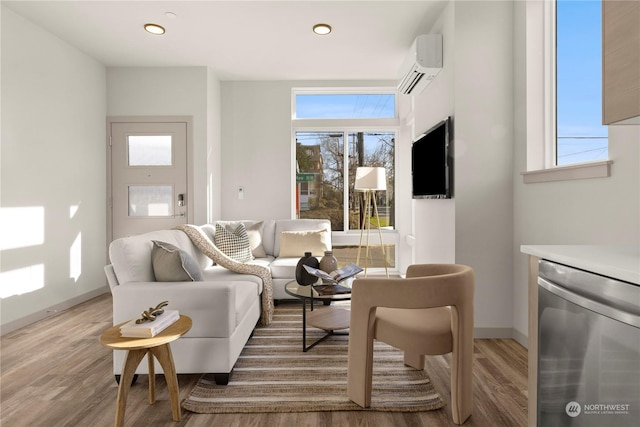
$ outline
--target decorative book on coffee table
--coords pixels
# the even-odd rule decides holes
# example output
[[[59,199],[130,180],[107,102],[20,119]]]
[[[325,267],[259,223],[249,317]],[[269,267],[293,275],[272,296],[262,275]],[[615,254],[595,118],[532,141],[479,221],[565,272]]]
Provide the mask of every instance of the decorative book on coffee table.
[[[347,265],[342,268],[329,273],[319,269],[305,265],[304,266],[305,270],[310,274],[320,278],[326,283],[330,283],[337,284],[344,280],[354,276],[363,271],[363,269],[352,263]]]

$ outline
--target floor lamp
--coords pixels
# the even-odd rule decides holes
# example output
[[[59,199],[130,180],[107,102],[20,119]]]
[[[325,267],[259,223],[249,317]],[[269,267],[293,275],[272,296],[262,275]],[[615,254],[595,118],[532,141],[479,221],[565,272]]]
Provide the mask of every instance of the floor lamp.
[[[388,273],[386,257],[382,235],[380,228],[380,221],[375,194],[376,191],[386,191],[386,179],[385,168],[381,167],[357,167],[354,187],[354,191],[364,192],[365,199],[364,206],[364,218],[361,227],[360,241],[358,248],[356,264],[359,265],[362,246],[362,241],[366,222],[366,250],[364,267],[365,277],[367,273],[367,267],[370,246],[369,241],[371,221],[371,201],[373,201],[374,211],[374,215],[377,220],[377,226],[383,258],[386,276],[388,278]]]

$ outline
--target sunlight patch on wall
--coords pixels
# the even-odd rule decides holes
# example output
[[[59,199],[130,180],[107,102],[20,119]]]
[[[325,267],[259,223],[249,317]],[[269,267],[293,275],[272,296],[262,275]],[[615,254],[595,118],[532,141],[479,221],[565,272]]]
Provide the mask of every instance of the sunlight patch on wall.
[[[0,300],[12,296],[20,295],[44,288],[44,264],[39,264],[19,269],[0,272]]]
[[[70,219],[73,219],[76,214],[77,213],[79,209],[79,205],[71,205],[69,215],[70,213]]]
[[[0,250],[6,250],[41,245],[44,243],[44,207],[4,207],[0,209],[0,240]]]
[[[70,278],[74,279],[75,282],[77,282],[82,272],[82,254],[81,231],[77,236],[70,248],[69,258],[70,262],[69,268],[70,274]]]

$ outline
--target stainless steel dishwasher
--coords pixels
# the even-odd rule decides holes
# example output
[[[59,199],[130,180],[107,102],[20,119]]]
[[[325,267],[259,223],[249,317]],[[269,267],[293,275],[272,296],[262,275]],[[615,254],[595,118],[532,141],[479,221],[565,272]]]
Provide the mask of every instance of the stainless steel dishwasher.
[[[539,265],[538,290],[539,294],[537,422],[540,427],[572,426],[589,427],[609,427],[638,426],[640,418],[640,286],[602,276],[553,262],[542,260]]]

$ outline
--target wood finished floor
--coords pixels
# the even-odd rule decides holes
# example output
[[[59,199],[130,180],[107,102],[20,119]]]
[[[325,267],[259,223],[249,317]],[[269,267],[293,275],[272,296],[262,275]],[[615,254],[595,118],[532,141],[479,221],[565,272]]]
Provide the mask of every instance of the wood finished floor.
[[[44,426],[112,426],[114,422],[117,388],[112,371],[112,358],[110,350],[101,346],[98,339],[101,333],[111,325],[111,296],[106,294],[57,315],[8,334],[1,338],[0,357],[0,423],[1,427]],[[197,414],[183,411],[181,422],[172,422],[168,392],[163,375],[156,375],[156,404],[148,405],[147,375],[141,375],[128,396],[125,421],[125,426],[204,426],[239,427],[262,426],[276,427],[329,426],[361,426],[392,427],[452,426],[449,404],[441,410],[419,413],[331,412],[270,414]],[[475,340],[474,375],[474,413],[464,426],[527,426],[527,350],[513,340],[497,339]],[[426,369],[443,398],[449,403],[450,395],[448,356],[428,357]],[[184,400],[201,375],[179,375],[180,399]]]

